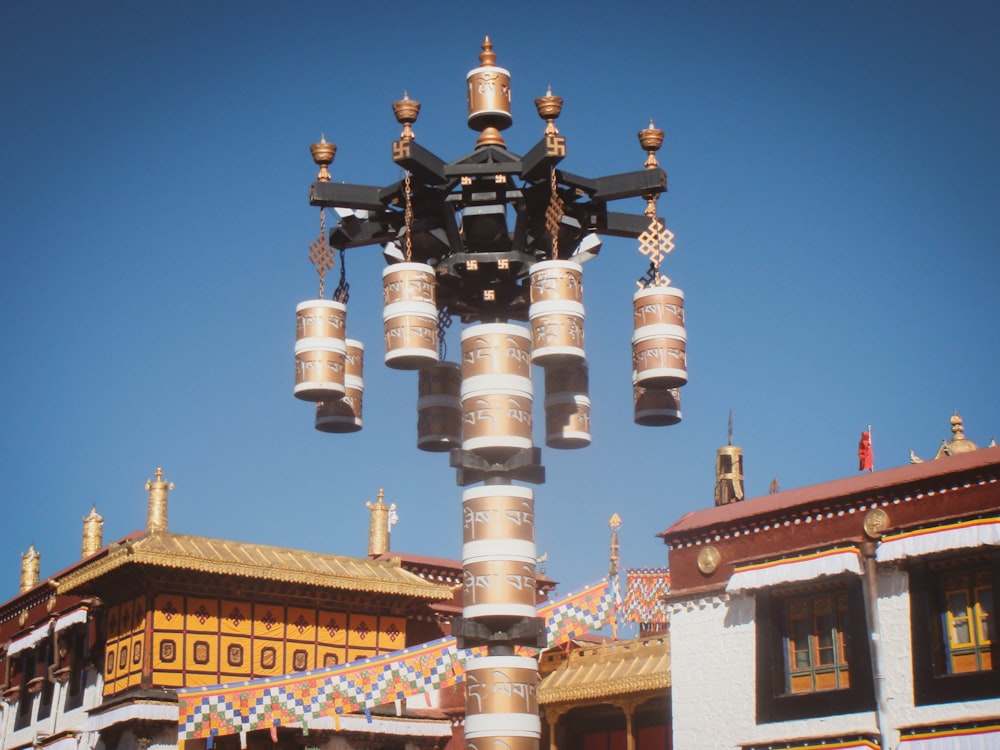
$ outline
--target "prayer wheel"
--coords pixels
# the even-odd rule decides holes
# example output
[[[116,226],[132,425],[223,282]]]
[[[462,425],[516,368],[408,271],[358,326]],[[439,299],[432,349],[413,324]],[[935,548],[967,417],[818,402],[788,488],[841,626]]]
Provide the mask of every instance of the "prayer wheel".
[[[346,305],[332,300],[314,299],[299,303],[296,308],[295,378],[294,395],[300,399],[314,402],[337,399],[345,394],[344,373]]]
[[[550,260],[536,263],[532,266],[529,272],[529,299],[532,304],[545,301],[566,301],[582,303],[582,266],[575,262],[563,260]]]
[[[488,557],[463,560],[463,617],[471,619],[488,618],[517,619],[536,616],[536,563],[534,557],[529,561],[527,556],[509,554],[503,559],[496,557]]]
[[[485,748],[489,738],[502,738],[503,746],[523,738],[534,742],[536,748],[541,731],[537,694],[538,676],[536,659],[524,656],[484,656],[468,658],[465,662],[466,711],[464,732],[468,745],[475,743]]]
[[[635,384],[634,389],[634,422],[639,425],[646,426],[666,426],[678,424],[682,419],[680,390],[676,388],[664,389],[645,388]]]
[[[683,292],[679,289],[668,287],[652,287],[637,291],[633,296],[634,330],[632,340],[633,382],[646,388],[665,389],[683,386],[687,381],[686,332],[684,325]]]
[[[435,281],[433,269],[424,263],[399,263],[385,267],[383,271],[383,290],[384,304],[383,313],[386,365],[395,369],[416,370],[429,366],[438,361],[437,340],[437,310],[435,300]]]
[[[528,487],[507,484],[503,485],[490,485],[468,488],[463,491],[463,559],[479,559],[488,557],[495,552],[498,544],[506,545],[501,554],[513,554],[535,561],[534,508],[533,490]]]
[[[528,310],[532,329],[532,348],[531,359],[534,364],[546,366],[575,361],[585,360],[584,339],[584,305],[579,302],[562,300],[533,302]]]
[[[355,377],[359,379],[363,378],[364,343],[355,339],[346,339],[345,370],[345,376]]]
[[[454,362],[439,362],[420,371],[418,377],[418,398],[417,447],[422,450],[433,452],[442,452],[460,446],[462,438],[461,369],[459,364]]]
[[[532,447],[532,413],[533,393],[530,375],[530,337],[524,327],[506,324],[481,324],[468,327],[462,334],[462,376],[461,391],[462,413],[462,447],[492,461],[501,461],[518,451]]]
[[[317,403],[316,407],[315,428],[320,431],[331,433],[349,433],[358,431],[362,429],[363,388],[363,379],[348,375],[345,378],[346,393],[342,398],[334,400]]]
[[[633,379],[635,384],[648,388],[664,389],[683,386],[687,381],[686,334],[684,327],[665,324],[657,324],[642,327],[635,332],[632,339]]]

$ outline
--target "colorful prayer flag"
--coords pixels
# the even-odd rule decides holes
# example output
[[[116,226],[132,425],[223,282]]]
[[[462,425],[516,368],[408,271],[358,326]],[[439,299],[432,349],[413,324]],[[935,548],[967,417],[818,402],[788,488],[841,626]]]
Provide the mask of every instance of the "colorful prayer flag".
[[[862,432],[858,447],[859,471],[873,471],[873,450],[871,438],[871,429],[869,425],[868,429]]]

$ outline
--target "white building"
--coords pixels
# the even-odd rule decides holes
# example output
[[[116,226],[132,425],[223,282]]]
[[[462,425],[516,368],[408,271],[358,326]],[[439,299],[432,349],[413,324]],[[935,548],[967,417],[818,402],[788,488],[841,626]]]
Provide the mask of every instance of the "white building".
[[[960,419],[952,418],[955,435],[934,460],[709,508],[685,516],[660,535],[669,547],[673,744],[674,750],[813,748],[881,748],[885,750],[980,750],[1000,747],[1000,673],[995,602],[1000,580],[1000,447],[978,449],[962,435]]]

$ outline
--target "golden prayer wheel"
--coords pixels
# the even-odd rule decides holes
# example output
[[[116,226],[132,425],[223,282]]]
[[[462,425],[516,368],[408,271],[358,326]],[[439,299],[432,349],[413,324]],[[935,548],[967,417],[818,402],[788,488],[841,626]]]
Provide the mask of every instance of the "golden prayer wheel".
[[[466,712],[464,733],[467,740],[480,740],[489,737],[503,737],[506,745],[506,738],[531,738],[537,740],[541,730],[537,694],[538,676],[536,659],[523,656],[484,656],[468,658],[465,663]]]
[[[385,346],[385,364],[395,369],[406,370],[417,370],[431,365],[438,361],[437,335],[437,316],[431,304],[415,302],[398,302],[387,306],[383,311]]]
[[[418,379],[418,397],[417,448],[432,452],[442,452],[460,446],[462,437],[461,371],[459,363],[449,362],[440,362],[420,371]]]
[[[585,360],[584,339],[584,307],[582,303],[568,300],[552,300],[532,303],[529,309],[529,318],[532,329],[532,347],[531,360],[534,364],[544,366]]]
[[[682,419],[680,390],[676,388],[666,389],[645,388],[635,384],[634,389],[634,422],[639,425],[646,426],[666,426],[678,424]]]
[[[477,561],[489,559],[510,559],[534,563],[537,557],[534,536],[534,511],[533,494],[530,488],[510,485],[491,485],[467,489],[463,493],[463,540],[462,561]]]
[[[313,402],[332,400],[342,397],[345,392],[344,382],[346,345],[343,339],[325,338],[304,338],[297,341],[295,347],[295,376],[294,395],[300,399]]]
[[[525,327],[511,324],[492,323],[468,326],[461,335],[462,361],[462,378],[467,379],[480,375],[507,375],[518,376],[530,379],[531,343],[530,333]]]
[[[334,300],[314,299],[300,302],[296,308],[296,338],[295,351],[296,369],[294,395],[303,400],[315,402],[339,398],[344,394],[344,368],[346,317],[346,305]]]
[[[681,326],[685,326],[684,305],[684,295],[681,289],[669,287],[650,287],[637,291],[633,296],[634,322],[634,329],[637,330],[648,325],[663,324]]]
[[[384,306],[402,302],[423,302],[435,306],[435,274],[434,269],[425,263],[405,262],[390,265],[383,269],[383,301]]]
[[[529,290],[530,300],[532,304],[545,301],[568,301],[582,303],[582,266],[575,262],[563,260],[551,260],[535,263],[531,268],[529,274]]]
[[[663,324],[655,324],[642,327],[634,332],[632,343],[633,371],[633,383],[648,388],[664,389],[683,386],[687,382],[686,331],[682,326]]]
[[[345,339],[346,325],[346,304],[337,301],[317,299],[300,302],[296,308],[297,340],[313,338],[326,338]]]
[[[339,399],[317,403],[316,407],[315,428],[320,431],[331,433],[349,433],[358,431],[362,429],[363,387],[363,381],[353,376],[345,376],[346,395]]]
[[[504,376],[491,376],[499,381],[493,385],[482,389],[465,392],[463,385],[462,404],[462,449],[476,453],[488,460],[501,461],[520,450],[532,448],[532,394],[522,386],[510,385],[502,380]],[[515,379],[529,384],[529,379]],[[479,380],[490,376],[480,376]]]
[[[531,736],[512,736],[504,733],[502,734],[486,734],[472,738],[465,736],[465,750],[522,750],[539,750],[539,739]]]
[[[345,370],[345,376],[363,379],[363,369],[364,345],[361,341],[353,339],[346,339]]]
[[[501,617],[508,618],[534,617],[536,613],[536,566],[534,560],[520,559],[490,559],[463,560],[463,618]]]
[[[428,264],[407,262],[390,265],[383,269],[383,290],[384,304],[383,313],[385,344],[385,364],[395,369],[408,370],[422,369],[438,361],[437,316],[434,270]]]

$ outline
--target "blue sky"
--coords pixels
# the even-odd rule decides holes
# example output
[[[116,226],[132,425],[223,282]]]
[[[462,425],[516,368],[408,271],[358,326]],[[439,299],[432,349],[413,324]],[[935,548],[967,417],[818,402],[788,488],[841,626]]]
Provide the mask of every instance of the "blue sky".
[[[785,490],[853,474],[860,431],[873,424],[876,469],[902,465],[911,449],[927,458],[936,451],[954,409],[964,417],[968,437],[983,446],[1000,433],[999,371],[1000,173],[1000,9],[992,2],[734,2],[607,5],[582,3],[439,4],[34,2],[7,0],[0,8],[0,347],[0,494],[5,542],[0,587],[15,594],[21,552],[34,542],[47,577],[78,558],[82,518],[97,505],[109,541],[145,525],[145,480],[161,465],[172,482],[169,526],[174,531],[359,556],[366,553],[368,509],[380,486],[399,512],[392,548],[425,555],[460,557],[460,491],[446,457],[415,448],[416,376],[381,365],[380,272],[383,262],[377,248],[349,252],[349,334],[367,343],[364,430],[352,436],[318,434],[310,406],[292,397],[294,305],[316,294],[316,276],[306,254],[319,222],[306,197],[316,171],[307,148],[322,133],[339,146],[333,179],[381,186],[399,178],[389,148],[400,132],[390,106],[406,90],[423,104],[415,129],[419,143],[450,162],[472,150],[476,135],[466,127],[464,79],[487,33],[512,76],[514,125],[505,134],[509,149],[523,154],[542,134],[532,102],[549,86],[566,101],[558,125],[568,144],[563,168],[589,177],[642,168],[636,134],[652,117],[667,136],[659,158],[671,181],[659,209],[678,240],[663,269],[686,294],[690,383],[682,392],[684,421],[673,428],[644,428],[632,424],[629,347],[632,291],[646,264],[631,241],[610,238],[584,275],[594,443],[580,451],[542,450],[549,481],[537,489],[538,547],[564,592],[599,578],[607,569],[608,517],[620,514],[623,565],[663,566],[667,551],[654,535],[685,513],[712,504],[715,454],[734,410],[736,443],[744,448],[748,496],[763,495],[774,477]]]

